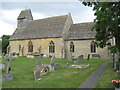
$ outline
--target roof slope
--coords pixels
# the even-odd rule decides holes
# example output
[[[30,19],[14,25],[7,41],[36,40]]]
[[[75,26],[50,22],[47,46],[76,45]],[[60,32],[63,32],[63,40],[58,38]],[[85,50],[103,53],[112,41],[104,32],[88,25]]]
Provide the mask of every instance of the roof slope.
[[[43,38],[56,37],[61,37],[64,27],[65,23],[67,19],[67,16],[69,15],[65,15],[63,16],[59,16],[43,19],[35,20],[31,21],[25,29],[19,29],[17,28],[11,37],[10,40],[14,40],[29,39]]]
[[[87,23],[80,23],[71,25],[71,28],[70,29],[67,37],[66,40],[71,40],[84,39],[90,39],[95,38],[95,33],[96,35],[95,31],[91,31],[91,30],[95,23],[94,22],[91,22]]]

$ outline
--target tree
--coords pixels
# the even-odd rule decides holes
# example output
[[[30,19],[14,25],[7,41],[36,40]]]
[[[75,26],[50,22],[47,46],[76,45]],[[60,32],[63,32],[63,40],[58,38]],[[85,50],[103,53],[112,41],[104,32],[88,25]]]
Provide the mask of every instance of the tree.
[[[2,53],[6,53],[8,51],[6,50],[8,45],[9,45],[9,41],[10,35],[3,35],[2,38]]]
[[[2,40],[0,40],[0,56],[2,53]]]
[[[97,45],[102,48],[103,48],[107,45],[112,48],[111,51],[114,51],[113,48],[117,50],[116,51],[118,54],[118,70],[120,70],[120,64],[119,66],[120,62],[120,1],[118,2],[81,2],[86,6],[93,7],[93,10],[95,11],[94,15],[97,17],[94,20],[95,24],[96,23],[94,27],[93,26],[93,30],[97,31],[96,32],[96,37],[95,35]],[[115,38],[115,44],[116,45],[112,46],[111,45],[109,41],[109,40],[113,38]]]

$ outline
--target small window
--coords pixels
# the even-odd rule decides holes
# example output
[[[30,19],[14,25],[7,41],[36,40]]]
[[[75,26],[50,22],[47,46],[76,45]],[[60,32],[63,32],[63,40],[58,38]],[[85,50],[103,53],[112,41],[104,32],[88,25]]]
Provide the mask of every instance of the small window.
[[[91,53],[96,53],[96,46],[93,40],[91,43]]]
[[[53,41],[51,41],[49,45],[49,53],[55,53],[55,45]]]
[[[74,52],[74,43],[72,42],[70,42],[70,52]]]
[[[28,52],[33,52],[33,45],[31,41],[29,41],[28,46]]]

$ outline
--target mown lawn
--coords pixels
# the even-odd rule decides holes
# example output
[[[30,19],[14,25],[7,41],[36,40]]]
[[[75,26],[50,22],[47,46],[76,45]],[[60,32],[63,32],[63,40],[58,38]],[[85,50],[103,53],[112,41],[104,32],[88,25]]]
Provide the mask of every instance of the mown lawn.
[[[12,61],[12,68],[11,72],[15,79],[13,81],[9,82],[3,82],[2,87],[5,88],[78,88],[85,80],[93,71],[95,71],[100,64],[107,61],[111,61],[109,60],[95,59],[87,60],[83,60],[85,61],[78,64],[88,64],[92,65],[88,68],[84,69],[76,69],[67,67],[63,67],[67,64],[65,63],[73,64],[73,61],[63,60],[59,59],[55,59],[56,63],[59,63],[60,65],[60,69],[59,69],[54,72],[49,72],[47,76],[43,76],[42,79],[43,80],[38,81],[34,80],[33,69],[35,66],[35,61],[38,60],[42,60],[42,63],[45,64],[50,64],[50,59],[37,58],[31,59],[23,57],[19,57]],[[3,62],[7,64],[6,60],[3,59]]]
[[[105,72],[103,74],[101,78],[96,87],[97,88],[114,88],[114,86],[112,82],[111,81],[116,79],[120,79],[120,73],[116,72],[115,71],[112,67],[112,63],[109,63],[107,67]]]

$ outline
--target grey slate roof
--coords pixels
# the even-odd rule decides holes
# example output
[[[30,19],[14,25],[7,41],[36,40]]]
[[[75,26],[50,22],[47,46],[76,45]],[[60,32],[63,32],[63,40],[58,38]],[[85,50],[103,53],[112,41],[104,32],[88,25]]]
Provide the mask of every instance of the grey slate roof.
[[[31,21],[25,29],[19,29],[17,28],[11,37],[10,40],[15,40],[30,39],[44,38],[48,38],[51,37],[49,38],[56,37],[62,37],[62,34],[65,23],[67,19],[67,16],[69,15],[62,15],[64,16],[59,16],[43,19],[35,20]]]
[[[71,40],[84,39],[94,39],[95,37],[95,33],[96,35],[95,31],[91,31],[91,30],[95,23],[94,22],[90,22],[88,23],[80,23],[71,25],[69,32],[66,38],[66,40]]]

